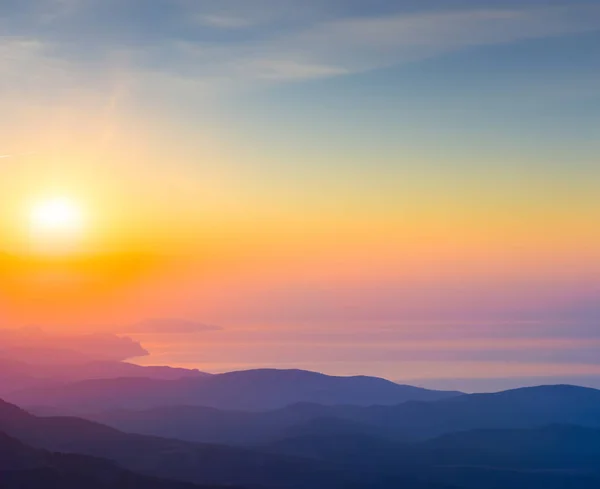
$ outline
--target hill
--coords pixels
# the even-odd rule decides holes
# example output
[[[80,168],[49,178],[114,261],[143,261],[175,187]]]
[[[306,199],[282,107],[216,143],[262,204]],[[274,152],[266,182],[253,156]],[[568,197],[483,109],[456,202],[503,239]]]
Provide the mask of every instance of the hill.
[[[217,489],[217,486],[201,486],[145,476],[125,470],[106,460],[80,455],[53,453],[45,450],[34,449],[3,433],[0,433],[0,488],[5,489],[161,489]]]
[[[442,483],[470,489],[589,489],[600,487],[600,430],[564,425],[555,425],[531,430],[479,430],[449,434],[423,443],[409,444],[394,442],[373,436],[353,435],[334,437],[323,435],[312,435],[292,437],[272,443],[266,449],[274,453],[308,457],[345,467],[350,470],[382,474],[412,476],[429,483]]]
[[[252,450],[218,445],[196,444],[170,439],[130,434],[93,422],[77,418],[46,418],[36,417],[9,403],[0,402],[0,430],[28,445],[51,451],[109,459],[128,470],[148,476],[206,485],[261,487],[267,489],[384,489],[393,486],[403,486],[419,489],[447,489],[446,485],[438,483],[422,483],[418,480],[401,474],[364,474],[360,472],[347,471],[340,467],[316,460],[271,453],[256,449]]]

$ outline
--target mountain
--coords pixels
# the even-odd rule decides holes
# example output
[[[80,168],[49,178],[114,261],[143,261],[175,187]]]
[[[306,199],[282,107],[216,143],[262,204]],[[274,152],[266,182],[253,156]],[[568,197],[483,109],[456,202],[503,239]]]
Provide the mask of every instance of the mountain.
[[[145,410],[122,409],[86,414],[82,416],[123,430],[144,434],[178,438],[189,441],[233,444],[262,444],[291,436],[332,434],[374,435],[398,441],[421,440],[452,432],[486,428],[511,429],[540,427],[551,424],[572,424],[600,428],[600,391],[587,388],[560,385],[519,389],[492,394],[480,394],[464,395],[433,402],[408,402],[393,406],[329,406],[311,403],[300,403],[265,412],[233,411],[194,406],[170,406]]]
[[[426,438],[456,431],[491,428],[502,429],[534,428],[552,424],[572,424],[593,427],[600,427],[600,390],[566,385],[523,388],[490,394],[471,394],[429,403],[410,402],[394,407],[377,406],[346,414],[358,421],[386,428],[391,433],[411,437]]]
[[[366,425],[385,430],[388,436],[400,439],[423,439],[435,437],[447,433],[479,429],[523,429],[541,427],[553,424],[571,424],[592,427],[600,427],[600,390],[568,385],[556,385],[524,388],[489,394],[475,394],[456,396],[434,402],[418,402],[412,401],[393,406],[337,406],[316,408],[320,417],[325,416],[347,419]]]
[[[80,455],[64,454],[55,453],[30,447],[0,432],[0,488],[5,489],[163,489],[217,489],[217,486],[201,486],[140,475],[123,469],[110,461]]]
[[[18,361],[4,359],[0,356],[0,395],[5,395],[19,389],[41,387],[44,385],[44,381],[38,379],[31,375],[29,368],[30,367]]]
[[[532,430],[479,430],[449,434],[423,443],[409,444],[395,442],[374,436],[354,435],[333,437],[325,435],[297,436],[271,443],[265,448],[273,453],[307,457],[367,473],[412,475],[426,482],[438,482],[471,489],[588,489],[600,487],[600,430],[564,425],[556,425]]]
[[[567,386],[544,387],[487,395],[468,396],[427,403],[407,403],[396,406],[321,406],[313,404],[300,404],[268,412],[228,412],[225,416],[238,416],[242,429],[251,419],[256,426],[268,426],[268,420],[280,425],[271,435],[280,437],[250,448],[194,443],[159,437],[131,434],[94,422],[72,417],[36,417],[11,404],[0,402],[0,431],[38,449],[103,458],[144,476],[205,485],[216,484],[269,489],[387,489],[394,487],[413,489],[596,489],[600,486],[600,429],[568,424],[554,424],[531,428],[488,428],[453,432],[421,441],[398,440],[391,429],[375,429],[399,424],[398,412],[413,413],[416,406],[469,406],[466,411],[451,418],[462,422],[473,407],[492,406],[496,402],[497,406],[474,421],[505,424],[509,415],[528,414],[523,418],[529,423],[528,413],[537,406],[541,422],[558,415],[593,421],[598,412],[596,405],[597,391]],[[164,408],[174,421],[188,409],[196,417],[199,410],[216,418],[225,412],[210,408]],[[25,459],[20,449],[11,448],[3,455],[14,464]],[[438,428],[449,429],[448,418],[444,418]],[[549,400],[555,401],[554,408],[539,406]],[[35,466],[25,465],[22,470],[37,470]],[[411,419],[400,420],[406,425]],[[504,410],[512,405],[507,415]],[[402,411],[408,405],[411,411]]]
[[[36,327],[26,327],[14,329],[0,329],[0,354],[3,358],[14,359],[34,364],[40,362],[45,364],[60,363],[82,363],[93,360],[116,361],[122,361],[132,358],[149,355],[148,351],[138,342],[128,337],[107,333],[83,334],[70,334],[50,333]]]
[[[360,434],[342,434],[338,435],[320,434],[315,433],[293,436],[276,441],[263,446],[264,449],[272,453],[276,453],[346,464],[355,467],[367,465],[376,470],[380,470],[384,467],[383,458],[389,458],[391,463],[398,464],[398,454],[412,450],[412,446],[399,443],[379,436]],[[376,459],[375,465],[371,461],[372,457]]]
[[[216,443],[239,445],[258,445],[290,436],[313,434],[341,435],[346,434],[369,434],[386,435],[386,430],[368,423],[362,423],[338,414],[345,414],[348,408],[339,408],[308,403],[299,403],[280,409],[264,412],[217,410],[219,409],[197,406],[170,406],[145,410],[111,410],[99,413],[82,414],[83,417],[129,432],[174,438],[193,442]],[[47,408],[39,411],[43,413],[49,412]]]
[[[211,375],[197,370],[168,367],[145,367],[125,362],[92,360],[67,362],[40,363],[41,361],[34,364],[17,360],[11,357],[3,357],[0,352],[0,395],[7,396],[12,392],[26,388],[39,389],[49,389],[65,383],[95,379],[109,379],[126,377],[131,378],[147,378],[165,380],[175,380],[187,377],[199,377]]]
[[[532,429],[508,430],[478,430],[449,434],[429,441],[420,446],[422,452],[419,459],[430,467],[428,471],[430,481],[442,481],[470,489],[503,489],[507,487],[514,489],[591,489],[600,487],[600,430],[566,425],[555,425]]]
[[[377,377],[335,377],[309,371],[265,369],[233,372],[196,378],[186,378],[170,381],[125,378],[82,381],[48,389],[36,388],[11,393],[5,398],[20,405],[29,406],[44,405],[82,411],[125,408],[141,409],[171,405],[205,406],[217,408],[255,411],[275,409],[299,402],[308,402],[330,405],[346,404],[355,405],[392,405],[412,400],[428,401],[454,397],[461,394],[457,392],[435,391],[397,384]]]
[[[558,470],[589,470],[600,471],[600,430],[569,425],[552,425],[536,429],[478,430],[448,434],[425,442],[421,446],[432,458],[432,463],[439,465],[458,465],[468,463],[472,465],[515,469]]]
[[[33,416],[13,405],[0,402],[0,430],[21,441],[38,448],[66,453],[75,453],[112,460],[129,470],[151,476],[201,484],[246,485],[277,489],[286,488],[292,489],[342,487],[351,482],[351,477],[340,471],[328,468],[325,464],[302,459],[216,445],[199,445],[173,440],[137,435],[130,435],[105,426],[78,418],[41,418]]]
[[[95,361],[84,364],[72,365],[62,368],[55,368],[51,370],[50,374],[52,378],[67,381],[77,381],[99,379],[126,378],[147,378],[161,380],[176,380],[184,378],[193,378],[209,376],[210,374],[194,369],[188,369],[164,366],[141,366],[125,362],[101,361]]]
[[[97,457],[111,460],[128,470],[148,476],[198,484],[255,487],[267,489],[386,489],[390,487],[405,487],[413,489],[451,489],[446,484],[435,482],[421,482],[417,476],[401,474],[380,474],[349,470],[343,466],[317,460],[272,453],[256,449],[251,450],[220,445],[196,444],[170,439],[128,434],[100,424],[77,418],[46,418],[36,417],[11,404],[0,402],[0,430],[28,445],[51,451]]]
[[[433,482],[438,480],[462,489],[585,489],[598,489],[600,485],[600,479],[597,475],[567,471],[529,471],[505,469],[498,469],[487,467],[447,467],[429,468],[428,473],[428,481]]]

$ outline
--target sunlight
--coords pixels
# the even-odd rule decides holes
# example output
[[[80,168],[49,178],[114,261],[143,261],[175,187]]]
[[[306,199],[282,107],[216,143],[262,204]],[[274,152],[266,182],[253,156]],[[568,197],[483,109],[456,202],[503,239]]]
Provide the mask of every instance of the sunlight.
[[[82,223],[82,211],[78,204],[66,198],[55,198],[49,200],[43,201],[35,205],[31,213],[31,224],[36,229],[60,232],[67,231],[80,230]]]
[[[66,251],[74,246],[83,232],[84,222],[84,214],[81,205],[77,202],[65,197],[54,197],[37,202],[31,209],[29,219],[30,228],[35,247],[47,251]]]

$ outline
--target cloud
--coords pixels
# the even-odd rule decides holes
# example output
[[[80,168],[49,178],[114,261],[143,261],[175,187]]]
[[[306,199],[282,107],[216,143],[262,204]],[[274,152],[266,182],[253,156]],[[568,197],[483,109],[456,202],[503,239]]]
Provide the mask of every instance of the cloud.
[[[255,66],[260,61],[268,70],[270,61],[285,62],[294,67],[295,78],[300,80],[314,77],[315,71],[310,66],[318,66],[321,77],[362,72],[413,61],[472,47],[510,43],[522,40],[541,38],[597,30],[600,7],[571,6],[567,8],[475,10],[405,14],[378,18],[352,18],[326,22],[287,36],[283,36],[256,48],[253,62],[245,64]],[[287,80],[294,78],[288,75]]]
[[[324,64],[317,64],[305,61],[286,59],[257,59],[240,64],[240,71],[246,75],[254,79],[258,79],[276,81],[283,81],[306,80],[343,75],[348,73],[348,70],[342,67]]]
[[[485,9],[454,11],[406,13],[382,17],[346,18],[336,19],[273,35],[267,39],[224,46],[218,46],[190,43],[186,53],[197,68],[196,76],[234,77],[239,80],[298,81],[352,74],[401,64],[478,46],[494,45],[596,30],[600,7],[574,5],[567,8],[562,7],[518,9]]]
[[[215,14],[210,14],[208,15],[203,15],[199,17],[199,23],[210,26],[226,29],[236,29],[248,27],[253,25],[252,21],[246,18],[235,16]]]
[[[4,159],[15,158],[23,156],[28,156],[36,154],[33,152],[26,152],[28,153],[12,154],[0,154],[0,159]]]
[[[43,94],[55,87],[93,87],[104,82],[111,86],[111,73],[128,71],[138,88],[162,84],[168,77],[178,88],[188,82],[186,94],[206,90],[212,94],[215,88],[245,88],[257,84],[291,82],[348,75],[388,67],[471,48],[593,31],[597,29],[600,6],[574,3],[567,6],[532,7],[530,3],[514,4],[490,3],[493,7],[483,9],[476,2],[469,8],[440,10],[442,4],[436,3],[438,10],[416,10],[412,2],[399,2],[395,12],[381,6],[370,11],[351,1],[344,10],[337,2],[307,2],[301,10],[295,2],[276,3],[265,0],[250,2],[227,1],[219,11],[204,3],[159,1],[150,8],[145,1],[57,2],[59,13],[53,16],[46,11],[36,21],[8,23],[10,37],[0,47],[4,60],[0,68],[9,85],[22,85],[24,77]],[[258,18],[255,12],[271,12],[270,16]]]
[[[247,88],[248,84],[299,81],[353,74],[411,62],[474,47],[504,44],[520,41],[587,32],[596,30],[600,7],[574,5],[569,7],[452,10],[394,14],[381,17],[342,17],[287,29],[270,31],[266,28],[263,37],[246,39],[233,38],[223,42],[208,42],[188,38],[171,42],[168,49],[172,76],[203,80],[211,80],[220,85],[224,80],[233,81]],[[155,53],[157,59],[161,53]]]
[[[222,330],[221,327],[204,323],[177,318],[158,318],[142,321],[126,327],[125,334],[192,334],[201,332]]]

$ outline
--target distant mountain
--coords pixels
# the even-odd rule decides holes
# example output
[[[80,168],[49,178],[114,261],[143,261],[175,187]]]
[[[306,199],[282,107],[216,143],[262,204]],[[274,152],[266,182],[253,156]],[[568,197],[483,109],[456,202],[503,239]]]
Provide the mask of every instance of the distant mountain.
[[[19,389],[38,387],[43,387],[45,382],[31,375],[29,368],[30,367],[18,361],[4,359],[0,356],[0,396],[2,396]]]
[[[4,398],[13,391],[27,389],[53,389],[60,384],[94,379],[131,378],[149,378],[167,380],[173,380],[185,377],[197,377],[210,375],[196,370],[166,367],[144,367],[125,362],[126,359],[149,355],[140,343],[130,338],[111,334],[65,334],[47,333],[37,327],[15,329],[0,329],[0,396]]]
[[[201,486],[140,475],[123,469],[109,461],[85,456],[54,453],[30,447],[0,432],[0,488],[5,489],[165,489],[217,489],[217,486]]]
[[[283,408],[266,412],[232,411],[196,406],[178,406],[158,408],[146,410],[126,410],[122,409],[96,413],[80,414],[84,417],[129,432],[174,438],[195,442],[241,445],[258,445],[290,436],[320,434],[336,435],[353,434],[373,434],[385,436],[386,430],[368,423],[362,423],[346,417],[338,417],[339,412],[345,414],[346,409],[307,403],[302,403]],[[52,412],[45,408],[38,411],[43,414]]]
[[[566,385],[556,385],[525,388],[490,394],[475,394],[456,396],[434,402],[411,401],[394,406],[370,406],[366,407],[350,406],[318,407],[313,408],[319,411],[318,416],[326,416],[347,419],[384,430],[388,436],[403,439],[425,439],[452,432],[479,429],[520,429],[535,428],[553,424],[570,424],[600,428],[600,390]]]
[[[519,389],[493,394],[464,395],[433,402],[408,402],[392,406],[328,406],[311,403],[300,403],[265,412],[233,411],[193,406],[170,406],[145,410],[125,409],[109,410],[104,412],[84,414],[88,418],[126,431],[181,439],[190,441],[235,444],[263,444],[291,436],[324,435],[374,435],[398,441],[421,440],[452,432],[486,428],[511,429],[542,427],[551,424],[572,424],[600,428],[600,390],[560,385]]]
[[[30,346],[26,347],[16,347],[0,350],[0,358],[7,360],[11,360],[25,363],[34,366],[63,366],[83,364],[92,362],[98,359],[86,353],[76,350],[71,350],[67,348],[55,347],[45,347],[39,346],[33,347]]]
[[[125,378],[147,378],[161,380],[176,380],[184,378],[193,378],[204,377],[212,375],[195,369],[189,369],[164,366],[141,366],[125,362],[96,361],[84,364],[76,365],[61,369],[56,368],[52,372],[52,377],[66,381],[78,381],[100,379]]]
[[[140,409],[173,405],[205,406],[218,408],[256,411],[274,409],[300,402],[309,402],[327,405],[392,405],[412,400],[430,401],[458,396],[459,392],[433,391],[410,386],[400,385],[377,377],[335,377],[309,371],[265,369],[233,372],[197,378],[186,378],[168,382],[159,380],[139,379],[96,380],[73,383],[53,389],[28,389],[5,396],[11,401],[21,405],[30,406],[42,405],[88,411],[97,411],[101,409],[129,408]]]
[[[57,363],[81,363],[94,360],[115,361],[122,361],[132,358],[148,355],[148,351],[143,348],[141,344],[128,337],[107,333],[85,334],[62,334],[44,331],[36,326],[16,329],[0,329],[0,355],[4,358],[10,358],[35,364],[39,362],[46,364]]]
[[[6,357],[0,353],[0,395],[5,396],[11,392],[28,388],[53,388],[59,384],[94,379],[109,379],[126,377],[131,378],[147,378],[165,380],[174,380],[189,377],[199,377],[211,375],[197,370],[168,367],[145,367],[125,362],[89,360],[83,361],[44,363],[40,362],[32,364]]]
[[[378,406],[346,414],[358,421],[383,427],[393,433],[420,438],[432,437],[455,431],[492,428],[501,429],[535,428],[551,424],[573,424],[591,427],[600,427],[600,390],[566,385],[523,388],[490,394],[475,394],[460,396],[431,403],[409,402],[402,405],[391,407]]]

